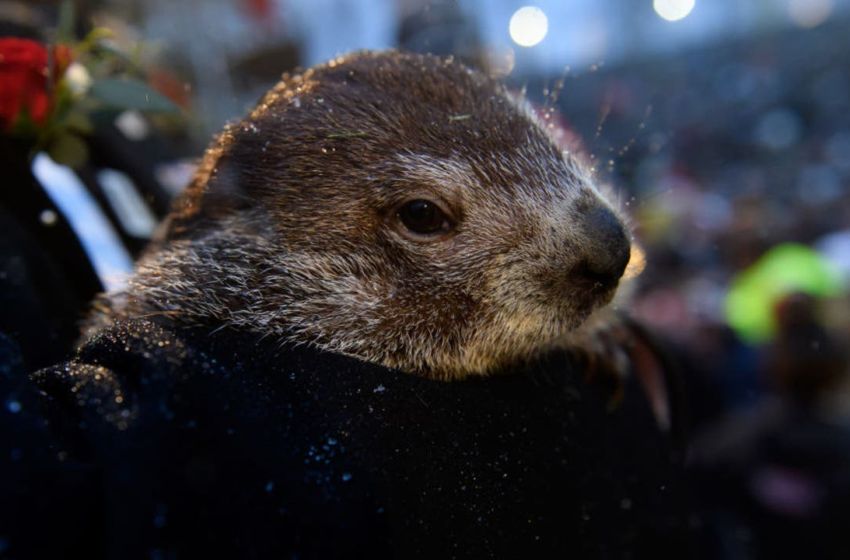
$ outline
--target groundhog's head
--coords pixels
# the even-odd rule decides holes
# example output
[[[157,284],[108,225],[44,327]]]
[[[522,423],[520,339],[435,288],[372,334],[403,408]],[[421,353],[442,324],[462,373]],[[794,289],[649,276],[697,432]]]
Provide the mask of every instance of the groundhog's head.
[[[181,314],[300,341],[401,369],[444,379],[491,371],[559,341],[584,321],[594,309],[610,301],[631,254],[629,238],[620,219],[601,196],[580,163],[561,151],[522,101],[499,84],[459,63],[427,56],[393,53],[352,55],[283,80],[244,121],[227,129],[208,153],[197,179],[174,211],[165,247],[144,263],[135,286],[149,290],[148,302],[180,321]],[[158,268],[157,288],[144,275]],[[164,268],[180,269],[178,278]]]

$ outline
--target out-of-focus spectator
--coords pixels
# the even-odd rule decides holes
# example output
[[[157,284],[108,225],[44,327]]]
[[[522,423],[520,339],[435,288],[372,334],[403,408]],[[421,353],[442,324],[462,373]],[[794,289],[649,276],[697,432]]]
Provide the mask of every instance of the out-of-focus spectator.
[[[846,528],[850,522],[850,419],[830,406],[834,394],[848,379],[848,357],[846,347],[819,323],[817,317],[817,300],[806,294],[794,293],[783,299],[775,308],[779,333],[764,355],[764,373],[777,394],[750,413],[733,415],[698,439],[693,446],[691,459],[710,524],[716,533],[721,556],[737,558],[847,558],[850,553],[850,542],[846,537]]]

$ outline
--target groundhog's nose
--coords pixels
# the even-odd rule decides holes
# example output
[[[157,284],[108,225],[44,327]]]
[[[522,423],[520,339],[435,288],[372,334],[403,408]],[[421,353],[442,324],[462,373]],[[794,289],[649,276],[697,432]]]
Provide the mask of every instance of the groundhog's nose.
[[[574,274],[581,276],[583,280],[590,281],[595,285],[601,285],[607,287],[615,286],[623,274],[630,259],[630,242],[622,222],[611,210],[604,206],[599,206],[594,208],[584,216],[588,241],[583,259],[574,270]]]

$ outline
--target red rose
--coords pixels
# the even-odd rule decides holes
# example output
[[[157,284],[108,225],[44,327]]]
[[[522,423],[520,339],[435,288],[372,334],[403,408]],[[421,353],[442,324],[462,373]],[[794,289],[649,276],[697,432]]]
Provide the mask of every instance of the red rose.
[[[26,39],[10,38],[0,38],[0,131],[9,131],[20,113],[24,110],[38,126],[45,125],[52,103],[51,94],[48,90],[48,60],[46,47],[38,42]],[[54,47],[53,80],[58,80],[71,62],[71,49],[64,45]]]

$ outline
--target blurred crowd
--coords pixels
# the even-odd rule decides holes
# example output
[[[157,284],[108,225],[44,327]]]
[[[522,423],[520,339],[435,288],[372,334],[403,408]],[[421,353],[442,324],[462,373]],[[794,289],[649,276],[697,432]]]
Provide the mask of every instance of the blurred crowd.
[[[847,374],[850,327],[847,266],[850,261],[850,77],[848,22],[836,22],[813,31],[788,30],[625,67],[608,69],[567,82],[561,97],[561,110],[590,142],[585,146],[603,177],[610,177],[623,207],[631,212],[648,264],[640,278],[632,306],[634,313],[682,349],[691,431],[688,462],[705,509],[701,521],[715,537],[719,558],[842,557],[848,547],[841,534],[850,504],[850,381]],[[776,292],[765,301],[772,325],[767,333],[753,334],[735,324],[731,296],[739,279],[761,266],[772,252],[792,245],[817,260],[784,263],[761,289]],[[820,294],[805,281],[783,283],[784,271],[799,279],[823,267],[833,276],[834,288]]]
[[[621,206],[633,216],[636,232],[649,263],[641,277],[633,308],[638,316],[691,350],[702,367],[714,401],[697,415],[699,421],[755,402],[770,386],[760,367],[766,363],[767,340],[752,340],[729,327],[726,304],[733,281],[774,247],[789,243],[806,245],[822,256],[846,288],[850,247],[846,230],[850,224],[850,66],[844,54],[850,47],[847,22],[838,21],[812,31],[788,30],[619,68],[605,69],[567,82],[560,97],[560,110],[581,134],[602,178],[611,178]],[[850,316],[845,290],[817,300],[813,319],[845,344],[850,332]]]

